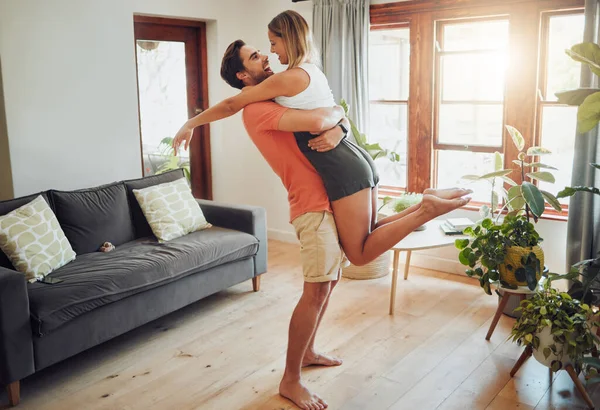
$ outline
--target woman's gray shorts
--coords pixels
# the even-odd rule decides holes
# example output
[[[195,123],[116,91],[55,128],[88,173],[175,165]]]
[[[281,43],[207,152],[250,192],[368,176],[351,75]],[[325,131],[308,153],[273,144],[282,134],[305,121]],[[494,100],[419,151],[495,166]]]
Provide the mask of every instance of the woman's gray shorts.
[[[308,145],[308,141],[316,136],[306,132],[294,133],[299,148],[311,163],[322,178],[330,201],[335,201],[344,197],[349,196],[366,188],[374,188],[379,182],[379,177],[372,159],[366,151],[347,139],[343,139],[337,147],[327,152],[318,152],[311,149]]]

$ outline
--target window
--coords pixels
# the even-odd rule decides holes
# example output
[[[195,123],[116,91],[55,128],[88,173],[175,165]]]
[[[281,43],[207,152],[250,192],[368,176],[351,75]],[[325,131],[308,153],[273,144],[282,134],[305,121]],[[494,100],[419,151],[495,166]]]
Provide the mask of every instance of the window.
[[[409,27],[401,27],[394,29],[371,31],[369,41],[369,90],[370,106],[369,131],[368,136],[371,143],[379,143],[383,148],[392,150],[400,155],[400,162],[392,162],[385,158],[376,159],[376,164],[381,179],[380,184],[382,188],[391,187],[405,189],[407,185],[407,150],[409,75]]]
[[[549,13],[544,16],[542,29],[545,36],[542,46],[544,51],[540,67],[540,77],[538,115],[538,127],[539,145],[549,149],[553,153],[540,159],[544,162],[559,169],[553,173],[557,181],[553,184],[540,182],[540,188],[549,191],[554,191],[556,187],[562,187],[571,185],[572,168],[574,153],[575,132],[577,120],[577,107],[566,106],[557,103],[555,93],[563,90],[578,88],[580,83],[580,64],[565,56],[564,50],[582,41],[583,37],[584,17],[583,12],[575,13]],[[559,200],[564,204],[568,204],[568,197]]]
[[[517,154],[504,125],[512,125],[521,131],[525,140],[525,148],[542,145],[554,153],[534,160],[557,167],[555,184],[538,183],[541,188],[555,193],[570,183],[577,108],[557,104],[555,91],[579,87],[580,69],[563,51],[581,41],[583,36],[583,0],[526,0],[510,2],[490,2],[466,0],[461,8],[454,0],[436,0],[436,2],[399,2],[371,6],[370,68],[371,134],[400,144],[403,157],[401,176],[388,175],[390,164],[378,168],[387,187],[419,193],[429,186],[457,186],[465,174],[481,174],[493,171],[495,162],[494,152],[500,152],[505,168],[514,168]],[[472,185],[475,201],[489,202],[490,188],[487,182]],[[511,178],[520,183],[521,174],[513,171]],[[401,37],[406,43],[406,51],[399,45]]]
[[[437,23],[436,48],[434,127],[436,170],[436,185],[443,187],[455,186],[461,183],[461,176],[468,174],[482,174],[494,171],[494,151],[502,152],[504,96],[508,41],[509,20],[505,19],[481,20]],[[471,186],[474,200],[487,201],[490,194],[489,184],[484,181]]]

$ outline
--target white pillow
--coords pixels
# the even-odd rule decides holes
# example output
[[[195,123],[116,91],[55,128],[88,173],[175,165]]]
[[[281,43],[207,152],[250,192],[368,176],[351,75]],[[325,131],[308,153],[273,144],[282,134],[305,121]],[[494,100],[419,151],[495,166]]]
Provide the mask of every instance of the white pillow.
[[[54,270],[60,268],[77,257],[52,211],[41,195],[31,202],[12,211],[4,216],[0,216],[0,248],[7,256],[17,271],[24,273],[27,280],[33,282],[44,277]]]
[[[175,181],[161,184],[138,190],[134,188],[133,192],[154,234],[160,242],[168,241],[185,235],[189,233],[212,227],[206,220],[199,205],[193,196],[184,177]]]

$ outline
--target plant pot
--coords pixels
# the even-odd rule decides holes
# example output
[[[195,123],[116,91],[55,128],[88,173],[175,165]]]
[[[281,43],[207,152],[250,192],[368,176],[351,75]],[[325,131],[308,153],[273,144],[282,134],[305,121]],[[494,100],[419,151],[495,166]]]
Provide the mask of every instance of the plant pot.
[[[563,368],[571,362],[566,352],[560,358],[552,353],[546,358],[543,353],[545,348],[555,343],[552,336],[550,327],[545,327],[536,335],[539,337],[540,343],[538,349],[533,349],[533,355],[538,362],[543,365],[550,368],[553,361],[557,360],[561,362]],[[558,351],[562,350],[562,347],[556,343]]]
[[[342,277],[350,279],[359,279],[359,280],[380,278],[389,274],[391,266],[391,251],[388,251],[383,254],[368,264],[361,266],[350,265],[342,269]]]
[[[500,279],[508,284],[518,286],[527,286],[527,281],[520,281],[515,277],[515,273],[519,268],[523,267],[521,260],[522,256],[526,256],[532,251],[540,261],[540,268],[536,273],[536,278],[538,282],[542,274],[542,268],[544,265],[544,254],[542,248],[536,245],[536,246],[526,248],[517,246],[509,247],[503,264],[499,265]]]

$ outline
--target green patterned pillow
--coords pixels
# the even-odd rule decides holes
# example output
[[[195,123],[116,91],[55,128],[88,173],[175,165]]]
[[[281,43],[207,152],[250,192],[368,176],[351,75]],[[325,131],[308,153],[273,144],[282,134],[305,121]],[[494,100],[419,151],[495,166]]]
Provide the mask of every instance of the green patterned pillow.
[[[198,204],[192,195],[186,179],[182,178],[175,181],[161,184],[138,190],[134,189],[133,192],[154,234],[160,242],[168,241],[190,233],[211,227],[212,225],[207,222]]]
[[[59,224],[54,214],[42,196],[39,196],[31,202],[5,215],[0,217],[0,248],[7,256],[17,271],[24,273],[27,280],[33,282],[44,277],[54,270],[75,259],[76,255]]]

